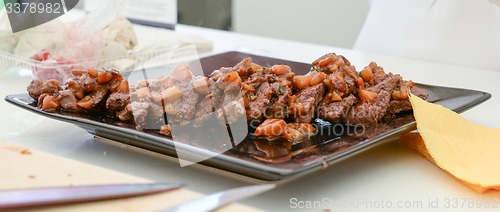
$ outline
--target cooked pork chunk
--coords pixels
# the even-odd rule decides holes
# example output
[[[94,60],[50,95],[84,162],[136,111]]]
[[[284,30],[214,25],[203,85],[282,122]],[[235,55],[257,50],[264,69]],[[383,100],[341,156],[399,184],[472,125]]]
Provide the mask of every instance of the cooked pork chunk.
[[[351,66],[351,64],[345,57],[341,55],[337,55],[334,53],[328,53],[313,61],[312,65],[317,69],[328,74],[338,71],[341,67],[346,66]]]
[[[192,88],[183,91],[183,95],[181,99],[173,103],[176,112],[175,119],[171,121],[173,121],[173,123],[178,123],[182,125],[185,125],[189,123],[194,118],[196,111],[196,107],[199,99],[199,95],[192,90]]]
[[[141,130],[142,130],[146,123],[148,112],[149,107],[150,105],[149,103],[141,102],[133,102],[129,105],[132,107],[128,108],[131,110],[129,110],[132,115],[134,121],[136,125],[136,129]]]
[[[124,109],[126,105],[128,105],[130,102],[130,95],[129,93],[121,92],[117,92],[110,94],[110,95],[106,101],[106,108],[113,111],[119,111]]]
[[[98,90],[93,91],[87,95],[82,99],[77,102],[77,105],[82,108],[85,109],[89,110],[94,108],[96,106],[102,101],[104,100],[109,91],[109,89],[108,88],[104,86],[101,86],[96,89]]]
[[[51,79],[44,82],[40,80],[35,80],[31,81],[27,88],[28,94],[33,98],[38,100],[39,96],[45,93],[49,94],[53,94],[61,90],[63,90],[62,89],[58,80],[53,79]]]
[[[217,106],[220,100],[221,91],[219,89],[217,93],[217,91],[212,92],[204,97],[200,102],[196,111],[193,126],[195,127],[199,127],[203,125],[212,115],[213,112],[215,112]]]
[[[412,109],[411,103],[410,103],[409,99],[405,99],[401,100],[397,99],[391,99],[389,106],[387,110],[387,118],[391,118],[393,116],[403,111],[408,111]],[[426,99],[428,95],[423,89],[415,86],[411,88],[411,94],[415,95],[423,99]]]
[[[245,115],[245,111],[243,99],[242,98],[240,92],[231,92],[225,94],[219,108],[216,112],[217,118],[223,123],[227,124],[231,124],[235,122],[243,116]]]
[[[296,96],[295,100],[291,102],[290,108],[291,108],[293,115],[294,121],[302,123],[310,123],[314,117],[318,104],[320,103],[324,95],[325,91],[325,87],[323,83],[320,83],[312,86],[307,87],[299,91],[299,92]]]
[[[78,111],[79,110],[79,106],[77,104],[77,100],[73,93],[69,90],[62,90],[64,91],[59,91],[59,96],[58,94],[57,99],[61,105],[62,108],[66,110]]]
[[[292,94],[292,89],[288,86],[284,86],[279,83],[274,83],[273,88],[278,91],[275,91],[276,95],[271,103],[266,115],[267,118],[283,119],[287,117],[288,116],[289,104],[290,99]]]
[[[319,109],[319,117],[323,119],[331,122],[338,123],[342,121],[347,115],[347,113],[352,106],[358,102],[358,99],[352,94],[350,94],[350,95],[346,97],[339,101],[335,101],[328,104],[321,105]]]
[[[389,106],[389,104],[393,90],[394,90],[399,82],[400,78],[392,76],[394,77],[389,77],[384,81],[377,85],[373,87],[367,88],[368,91],[376,93],[377,97],[371,101],[363,101],[352,107],[348,114],[345,118],[345,122],[349,124],[368,124],[375,123],[379,121],[384,117]]]
[[[261,83],[257,90],[255,100],[250,102],[249,104],[249,108],[247,108],[247,116],[249,120],[249,121],[254,120],[263,120],[265,116],[266,112],[267,109],[270,103],[270,100],[273,94],[273,89],[267,81]]]

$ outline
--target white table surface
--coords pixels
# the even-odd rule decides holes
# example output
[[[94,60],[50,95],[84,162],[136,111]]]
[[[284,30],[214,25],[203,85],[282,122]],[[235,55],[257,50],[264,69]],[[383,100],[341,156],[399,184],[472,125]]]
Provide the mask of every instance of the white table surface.
[[[287,183],[280,184],[275,190],[240,202],[267,211],[319,211],[325,209],[336,211],[496,211],[500,209],[470,208],[465,204],[462,208],[461,199],[458,208],[446,208],[446,202],[455,198],[496,198],[500,201],[500,192],[491,192],[484,194],[475,193],[411,150],[397,142],[391,142],[374,148],[322,170]],[[100,141],[82,129],[70,124],[36,116],[1,101],[0,106],[1,139],[7,142],[118,171],[157,181],[185,182],[189,189],[204,193],[209,193],[248,184],[247,182],[208,172],[195,167],[179,167],[178,163],[131,149],[122,145],[114,145]],[[308,63],[329,51],[344,55],[359,69],[365,66],[371,61],[375,61],[389,71],[399,73],[406,78],[422,83],[465,88],[486,91],[492,94],[492,99],[462,114],[466,119],[490,127],[500,127],[500,111],[497,106],[500,105],[500,71],[485,70],[412,60],[380,55],[372,55],[345,49],[258,37],[202,28],[179,25],[176,30],[180,33],[195,34],[205,37],[214,43],[214,53],[235,50],[248,51],[252,53]],[[1,95],[23,92],[27,82],[23,81],[0,79]],[[291,208],[299,201],[323,201],[327,204],[317,205],[312,208],[297,208]],[[434,204],[437,199],[439,209],[429,207],[430,203]],[[30,119],[30,128],[26,130],[26,119]],[[336,204],[328,204],[331,198]]]

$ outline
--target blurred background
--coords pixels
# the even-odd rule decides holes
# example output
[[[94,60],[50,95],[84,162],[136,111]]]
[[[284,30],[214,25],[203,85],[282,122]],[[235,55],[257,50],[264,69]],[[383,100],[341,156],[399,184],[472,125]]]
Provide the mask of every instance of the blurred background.
[[[369,0],[317,0],[313,1],[303,0],[296,0],[292,1],[286,0],[214,0],[177,0],[178,12],[178,23],[203,27],[226,30],[249,34],[327,45],[348,48],[352,48],[369,10]],[[0,0],[0,10],[4,7],[3,0]],[[84,0],[90,3],[97,0]]]
[[[348,48],[352,48],[369,10],[369,0],[317,0],[313,1],[305,0],[250,0],[178,0],[178,23],[233,31],[242,33],[320,44]]]
[[[377,0],[318,0],[312,1],[300,0],[164,0],[127,0],[135,4],[130,4],[126,14],[128,18],[139,13],[129,9],[136,10],[138,5],[142,6],[143,18],[169,23],[171,28],[175,23],[231,31],[240,33],[350,49],[363,52],[396,56],[465,66],[499,70],[500,66],[500,8],[500,0]],[[92,12],[88,6],[110,1],[92,0],[80,0],[79,7]],[[170,14],[166,19],[158,14]],[[120,6],[128,1],[117,1]],[[168,4],[165,8],[156,7],[163,4]]]

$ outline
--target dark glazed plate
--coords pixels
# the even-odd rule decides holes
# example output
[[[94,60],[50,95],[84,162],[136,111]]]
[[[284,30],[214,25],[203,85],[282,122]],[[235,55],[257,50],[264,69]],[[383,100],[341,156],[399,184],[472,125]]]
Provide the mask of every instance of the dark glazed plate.
[[[306,174],[323,168],[325,164],[332,164],[361,152],[375,145],[395,138],[402,133],[416,129],[412,112],[400,114],[392,120],[372,126],[366,127],[361,135],[356,135],[351,127],[333,124],[318,119],[314,121],[321,133],[299,144],[293,146],[288,150],[285,146],[266,143],[248,138],[229,151],[201,162],[202,165],[248,177],[259,180],[270,181],[282,180]],[[74,124],[85,129],[90,133],[119,142],[162,154],[177,157],[176,149],[173,141],[153,131],[136,131],[134,127],[118,122],[114,119],[99,115],[79,114],[64,112],[46,112],[38,109],[31,98],[26,94],[18,94],[5,97],[6,101],[29,111],[54,119]],[[457,112],[462,112],[475,106],[489,99],[491,95],[485,92],[456,88],[450,88],[437,86],[417,84],[428,92],[429,96],[427,100],[444,106]],[[295,62],[259,56],[238,52],[228,52],[200,59],[205,75],[223,66],[232,66],[246,57],[251,57],[255,63],[265,66],[270,66],[274,64],[288,64],[296,74],[302,74],[309,71],[311,65]],[[265,151],[268,154],[279,154],[287,151],[292,156],[279,163],[271,163],[255,159],[255,157],[263,156]],[[199,145],[182,144],[183,152],[194,155],[210,155],[210,148],[204,148]]]

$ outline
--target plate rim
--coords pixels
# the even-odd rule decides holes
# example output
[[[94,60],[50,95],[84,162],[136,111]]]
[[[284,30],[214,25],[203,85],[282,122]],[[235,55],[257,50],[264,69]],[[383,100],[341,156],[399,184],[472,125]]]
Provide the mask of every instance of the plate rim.
[[[30,105],[20,99],[25,97],[32,99],[26,92],[21,94],[11,94],[6,96],[4,100],[16,106],[34,113],[40,115],[56,120],[70,123],[82,128],[91,134],[107,138],[115,141],[119,143],[131,144],[104,136],[95,131],[96,126],[106,130],[111,130],[123,134],[134,135],[138,138],[135,142],[142,143],[144,139],[148,141],[148,145],[170,151],[172,154],[167,154],[141,146],[131,145],[135,147],[165,155],[177,158],[176,153],[177,144],[182,148],[198,153],[202,152],[207,154],[211,151],[177,142],[165,137],[156,136],[145,132],[77,117],[43,111],[36,107]],[[307,174],[323,168],[320,164],[314,163],[295,169],[272,167],[223,154],[220,154],[198,163],[202,165],[247,177],[254,179],[265,181],[279,181]],[[402,133],[416,128],[416,124],[413,120],[412,122],[391,130],[385,132],[372,139],[362,141],[344,150],[335,152],[335,157],[330,157],[327,161],[321,160],[329,165],[333,164],[372,148],[377,145],[390,141],[392,137],[399,135]],[[487,92],[461,88],[430,85],[417,83],[417,85],[435,89],[446,89],[468,92],[480,95],[479,97],[453,109],[453,111],[460,113],[472,108],[490,99],[492,95]],[[234,51],[230,51],[218,54],[210,55],[204,58],[214,57],[229,54],[243,54],[252,57],[259,57],[274,60],[286,61],[288,60],[256,55]],[[245,168],[240,168],[239,173],[234,170],[229,167],[237,167],[239,164]],[[243,169],[247,173],[253,171],[257,171],[257,173],[250,174],[244,174]],[[94,134],[89,130],[94,127]],[[167,146],[158,146],[158,144],[166,144]],[[301,62],[291,61],[290,62],[306,64]],[[456,98],[452,96],[450,99]]]

